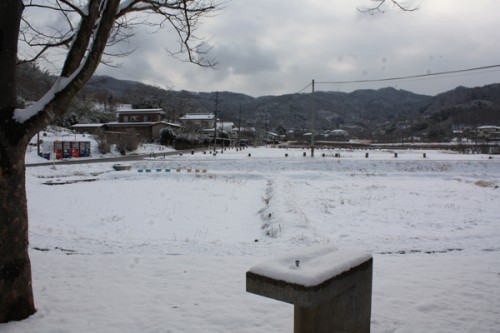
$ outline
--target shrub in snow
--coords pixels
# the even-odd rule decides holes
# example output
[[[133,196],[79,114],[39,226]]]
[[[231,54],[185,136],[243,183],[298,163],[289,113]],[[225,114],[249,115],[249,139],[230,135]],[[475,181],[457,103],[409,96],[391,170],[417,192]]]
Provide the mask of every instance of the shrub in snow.
[[[117,140],[116,145],[116,149],[123,155],[124,155],[128,152],[134,151],[138,148],[140,143],[141,143],[141,136],[135,130],[131,129],[127,129],[124,133],[120,133]]]
[[[109,137],[105,131],[100,129],[101,130],[98,130],[95,137],[97,142],[98,148],[99,153],[104,154],[110,153],[111,151],[111,147]]]
[[[161,144],[174,146],[177,149],[186,149],[209,145],[211,141],[211,138],[203,134],[198,132],[181,129],[182,130],[177,130],[169,128],[164,128],[160,133],[160,140]]]

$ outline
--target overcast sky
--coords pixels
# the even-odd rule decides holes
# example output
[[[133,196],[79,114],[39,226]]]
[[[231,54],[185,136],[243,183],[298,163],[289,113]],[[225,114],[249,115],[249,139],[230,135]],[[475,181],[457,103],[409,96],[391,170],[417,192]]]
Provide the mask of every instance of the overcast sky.
[[[407,0],[408,5],[420,5],[419,11],[403,12],[389,5],[384,15],[361,14],[357,9],[372,4],[370,0],[230,0],[217,16],[205,19],[197,34],[206,38],[212,48],[210,53],[218,62],[216,69],[205,69],[170,57],[163,49],[176,47],[172,32],[167,30],[151,35],[143,28],[129,43],[137,49],[132,55],[117,60],[121,65],[120,69],[100,66],[97,73],[124,79],[139,81],[175,90],[202,91],[232,91],[255,96],[288,94],[300,91],[315,79],[315,90],[350,91],[358,89],[376,89],[388,86],[433,96],[461,85],[470,87],[500,82],[500,67],[481,71],[435,77],[377,83],[349,84],[320,83],[328,82],[365,80],[425,74],[500,64],[500,0]],[[311,91],[309,86],[304,92]]]

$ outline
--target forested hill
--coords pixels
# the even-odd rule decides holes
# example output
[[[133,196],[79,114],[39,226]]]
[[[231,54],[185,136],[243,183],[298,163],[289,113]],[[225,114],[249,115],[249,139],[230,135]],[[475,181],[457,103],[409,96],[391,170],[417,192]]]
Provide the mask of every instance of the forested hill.
[[[121,80],[105,76],[94,76],[76,100],[80,101],[96,101],[109,106],[119,103],[128,103],[140,108],[161,107],[167,112],[168,120],[175,120],[187,113],[215,112],[216,104],[219,118],[237,123],[241,122],[242,126],[266,127],[270,130],[281,132],[292,130],[305,132],[311,130],[312,110],[315,110],[314,127],[318,131],[342,128],[348,131],[351,137],[378,139],[397,139],[416,136],[437,140],[445,140],[452,135],[453,130],[472,126],[491,125],[500,125],[500,84],[493,84],[481,87],[471,88],[460,87],[436,96],[419,95],[408,91],[386,88],[375,90],[358,90],[350,93],[334,92],[323,92],[291,94],[276,96],[253,97],[235,92],[217,92],[205,93],[167,90],[133,81]],[[50,85],[51,78],[31,67],[20,72],[19,91],[21,99],[28,100],[39,98],[44,89]],[[82,111],[71,117],[71,122],[81,121]]]

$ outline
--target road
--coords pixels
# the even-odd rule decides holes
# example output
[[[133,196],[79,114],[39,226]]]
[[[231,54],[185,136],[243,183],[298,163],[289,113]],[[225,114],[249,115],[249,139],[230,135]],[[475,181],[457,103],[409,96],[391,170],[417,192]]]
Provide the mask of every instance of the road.
[[[149,153],[145,154],[131,155],[114,157],[92,158],[76,158],[72,159],[60,160],[55,161],[56,166],[57,165],[80,164],[93,163],[123,162],[141,160],[152,156]],[[156,153],[156,156],[171,156],[181,154],[190,154],[192,150],[179,150],[177,151],[171,151],[159,153]],[[34,163],[26,164],[26,167],[47,166],[54,165],[54,161],[46,161],[48,162]]]

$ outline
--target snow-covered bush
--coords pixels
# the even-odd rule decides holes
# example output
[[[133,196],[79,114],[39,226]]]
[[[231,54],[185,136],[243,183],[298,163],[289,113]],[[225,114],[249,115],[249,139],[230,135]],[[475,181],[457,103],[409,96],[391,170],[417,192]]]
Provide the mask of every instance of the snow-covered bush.
[[[162,145],[172,146],[177,149],[188,149],[203,146],[207,146],[211,143],[211,138],[201,133],[183,130],[177,130],[169,128],[164,128],[160,133],[160,141]]]

